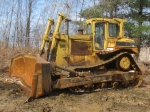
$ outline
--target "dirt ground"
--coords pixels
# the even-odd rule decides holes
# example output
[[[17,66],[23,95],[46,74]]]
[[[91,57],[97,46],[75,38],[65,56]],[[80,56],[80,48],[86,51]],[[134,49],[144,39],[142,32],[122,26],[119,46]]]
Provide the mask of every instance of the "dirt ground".
[[[9,85],[4,83],[5,78],[8,76],[8,72],[9,68],[10,60],[13,56],[17,54],[22,53],[21,50],[14,50],[10,49],[8,50],[4,49],[0,49],[1,52],[0,57],[0,112],[150,112],[150,67],[147,63],[147,66],[142,63],[138,63],[141,68],[143,72],[143,76],[144,78],[142,86],[138,88],[130,88],[132,87],[122,89],[112,90],[113,89],[107,90],[101,90],[97,92],[85,93],[73,93],[66,89],[64,90],[56,90],[54,91],[48,96],[40,98],[28,103],[24,103],[27,99],[29,96],[23,91],[21,89],[18,85],[13,84]],[[30,50],[23,50],[24,53],[29,53]],[[38,51],[33,51],[31,52],[35,53]]]

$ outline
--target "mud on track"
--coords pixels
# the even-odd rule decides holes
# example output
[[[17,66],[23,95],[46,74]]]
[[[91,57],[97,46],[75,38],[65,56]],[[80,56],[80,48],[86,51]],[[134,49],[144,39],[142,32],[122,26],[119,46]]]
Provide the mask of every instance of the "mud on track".
[[[141,67],[144,74],[144,80],[142,86],[138,88],[127,88],[116,90],[101,90],[97,92],[87,93],[73,93],[68,90],[69,89],[61,90],[56,90],[52,92],[49,96],[47,96],[40,98],[28,103],[24,103],[26,99],[27,101],[28,95],[17,85],[13,84],[9,85],[4,83],[5,77],[8,76],[8,71],[10,60],[10,59],[14,53],[8,55],[9,51],[7,54],[7,52],[5,53],[1,53],[4,54],[0,56],[0,87],[0,112],[92,112],[144,112],[150,112],[150,67],[143,64],[139,64],[140,68]]]

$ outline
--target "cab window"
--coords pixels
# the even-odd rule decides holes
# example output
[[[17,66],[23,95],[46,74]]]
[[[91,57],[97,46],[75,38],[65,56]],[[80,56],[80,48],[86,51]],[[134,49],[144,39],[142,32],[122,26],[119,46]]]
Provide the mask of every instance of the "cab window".
[[[91,34],[92,33],[91,28],[91,24],[87,24],[86,33],[87,34]]]
[[[101,23],[96,23],[95,26],[95,49],[97,50],[105,48],[104,47],[104,31],[105,33],[104,29],[105,31],[104,24],[103,22],[99,22]]]
[[[112,37],[117,37],[119,34],[119,28],[118,24],[110,23],[109,24],[109,36]]]

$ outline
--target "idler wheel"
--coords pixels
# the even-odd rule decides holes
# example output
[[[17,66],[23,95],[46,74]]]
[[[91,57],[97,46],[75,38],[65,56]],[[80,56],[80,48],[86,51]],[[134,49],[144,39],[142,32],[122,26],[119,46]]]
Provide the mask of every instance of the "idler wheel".
[[[128,56],[123,56],[119,57],[116,61],[116,65],[117,69],[126,71],[129,70],[131,63],[131,62]]]

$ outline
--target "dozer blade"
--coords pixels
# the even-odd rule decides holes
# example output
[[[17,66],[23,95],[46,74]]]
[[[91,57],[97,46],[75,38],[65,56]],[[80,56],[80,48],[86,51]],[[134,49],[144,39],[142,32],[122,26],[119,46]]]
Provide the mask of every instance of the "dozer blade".
[[[51,80],[50,67],[50,63],[46,61],[38,55],[24,54],[22,54],[15,57],[11,60],[11,64],[9,73],[9,77],[11,77],[6,80],[7,83],[16,83],[20,85],[23,90],[27,93],[28,93],[31,98],[37,98],[41,96],[49,94],[51,91]]]

